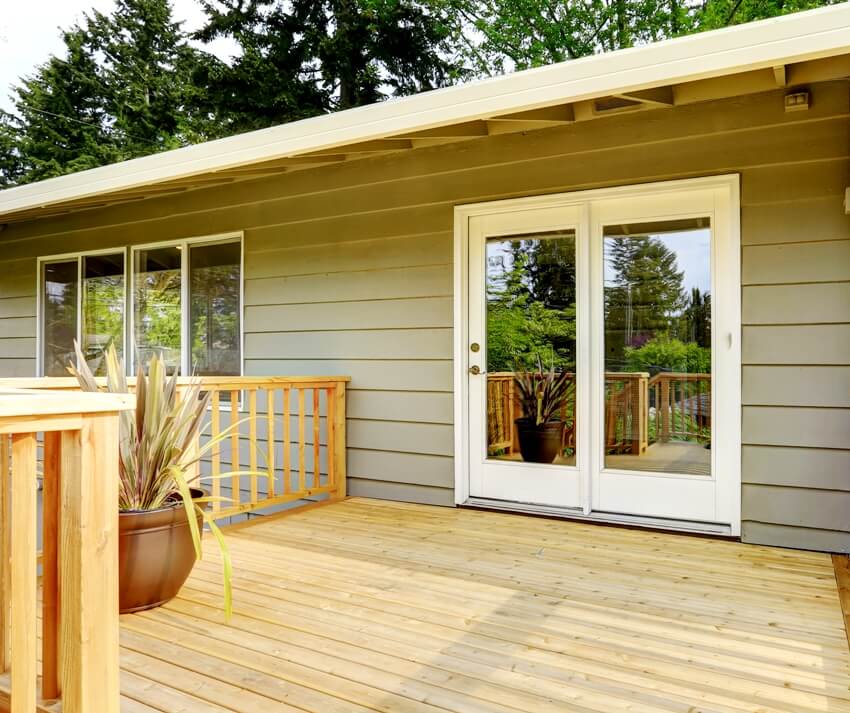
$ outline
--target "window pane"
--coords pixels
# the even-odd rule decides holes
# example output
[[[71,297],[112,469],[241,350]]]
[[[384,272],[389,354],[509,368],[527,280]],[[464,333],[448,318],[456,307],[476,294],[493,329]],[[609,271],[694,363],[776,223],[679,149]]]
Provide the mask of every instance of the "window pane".
[[[240,322],[241,316],[240,293],[241,276],[240,242],[218,244],[194,246],[190,248],[190,283],[191,305],[190,319],[192,358],[192,371],[198,375],[241,375],[241,355]]]
[[[43,373],[47,376],[67,376],[66,367],[73,361],[74,353],[73,343],[77,335],[77,297],[78,263],[74,260],[44,264],[43,270],[43,345],[42,349]]]
[[[177,246],[139,250],[135,252],[134,277],[134,341],[138,363],[145,365],[155,353],[161,356],[170,372],[180,369],[181,361],[181,248]]]
[[[605,467],[619,470],[711,475],[711,230],[707,218],[609,227],[604,230],[605,386]]]
[[[110,345],[115,345],[119,358],[123,358],[124,320],[124,257],[123,252],[109,255],[83,256],[83,329],[82,334],[83,352],[90,367],[96,375],[106,375],[104,352]]]
[[[554,232],[495,238],[487,241],[486,256],[487,340],[486,344],[488,457],[494,459],[574,465],[576,456],[575,387],[576,351],[576,238],[574,229]],[[553,368],[556,374],[547,392],[559,395],[537,404],[521,397],[523,382],[540,389],[546,377],[537,370],[541,364],[546,375]]]

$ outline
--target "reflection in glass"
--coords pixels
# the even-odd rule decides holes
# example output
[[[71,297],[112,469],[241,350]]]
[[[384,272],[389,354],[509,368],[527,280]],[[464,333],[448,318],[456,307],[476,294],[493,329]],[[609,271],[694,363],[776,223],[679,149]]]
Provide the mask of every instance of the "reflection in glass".
[[[486,246],[486,295],[487,299],[486,348],[488,456],[497,459],[520,460],[571,465],[575,463],[576,278],[575,231],[564,231],[489,239]],[[517,376],[533,379],[542,396],[545,379],[562,394],[548,423],[542,422],[540,416],[550,404],[538,402],[537,414],[525,413],[534,409],[534,398],[524,410]],[[530,376],[540,367],[545,377]]]
[[[105,255],[83,256],[83,314],[82,347],[87,362],[95,375],[106,375],[104,352],[111,344],[115,345],[119,358],[123,358],[123,347],[124,333],[123,329],[125,297],[124,290],[124,253]]]
[[[74,348],[73,343],[77,336],[77,313],[78,261],[74,259],[69,261],[46,263],[43,268],[43,315],[42,350],[43,372],[44,376],[68,376],[66,368],[74,358]]]
[[[154,354],[161,355],[170,373],[179,370],[181,365],[181,248],[177,246],[150,249],[142,249],[135,252],[134,289],[134,336],[137,364],[146,365]]]
[[[605,442],[605,468],[628,470],[710,475],[711,416],[711,234],[707,219],[692,219],[642,225],[606,226],[604,236]]]
[[[241,371],[240,320],[240,242],[231,242],[191,247],[190,252],[190,277],[191,309],[190,318],[192,365],[193,373],[200,375],[239,375]]]

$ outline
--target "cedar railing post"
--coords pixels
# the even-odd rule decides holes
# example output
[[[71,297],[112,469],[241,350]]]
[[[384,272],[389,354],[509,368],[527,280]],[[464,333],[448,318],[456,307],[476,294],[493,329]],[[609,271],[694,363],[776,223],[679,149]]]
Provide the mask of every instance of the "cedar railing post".
[[[60,666],[63,713],[118,713],[120,705],[119,688],[118,549],[118,419],[116,414],[91,413],[83,415],[81,430],[62,432],[62,516],[60,528],[61,552]]]
[[[345,498],[347,493],[346,472],[347,449],[346,442],[346,382],[341,380],[335,384],[334,395],[333,416],[334,426],[333,430],[334,436],[333,454],[334,462],[334,473],[336,489],[336,498],[340,499]]]

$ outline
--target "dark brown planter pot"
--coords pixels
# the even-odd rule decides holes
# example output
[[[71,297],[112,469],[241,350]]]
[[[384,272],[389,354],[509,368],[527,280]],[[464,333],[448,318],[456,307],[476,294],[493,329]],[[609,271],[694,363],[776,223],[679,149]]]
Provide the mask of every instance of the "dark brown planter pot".
[[[545,463],[552,463],[561,451],[565,424],[560,421],[549,422],[538,425],[530,419],[520,418],[515,421],[517,428],[520,451],[524,462]]]
[[[151,511],[119,512],[119,605],[121,614],[141,611],[161,606],[175,597],[191,572],[196,560],[191,532],[184,505],[181,503]],[[204,492],[198,489],[191,489],[193,498],[205,496]],[[202,516],[198,514],[198,524],[202,526]]]

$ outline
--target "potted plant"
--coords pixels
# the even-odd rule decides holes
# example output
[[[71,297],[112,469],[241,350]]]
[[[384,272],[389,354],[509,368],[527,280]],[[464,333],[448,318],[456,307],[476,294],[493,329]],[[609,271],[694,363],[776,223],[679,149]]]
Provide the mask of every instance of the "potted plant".
[[[193,468],[203,454],[224,437],[223,433],[199,449],[195,448],[209,400],[209,393],[201,393],[200,383],[194,381],[178,390],[177,375],[167,376],[164,362],[156,355],[149,361],[147,374],[139,367],[135,389],[136,409],[120,413],[119,462],[119,599],[121,613],[136,612],[160,606],[175,597],[201,555],[201,529],[206,523],[218,541],[223,560],[226,614],[229,618],[232,606],[230,557],[221,531],[205,510],[212,500],[201,488]],[[112,345],[105,354],[107,392],[130,393],[123,366]],[[84,391],[101,391],[77,344],[78,367],[69,366],[69,372],[75,376]]]
[[[514,377],[522,414],[515,422],[517,429],[520,451],[524,462],[552,463],[561,453],[566,422],[560,419],[565,406],[573,400],[575,384],[570,374],[563,372],[556,372],[553,364],[548,371],[544,369],[538,355],[536,370],[529,370],[523,365],[517,365]]]

